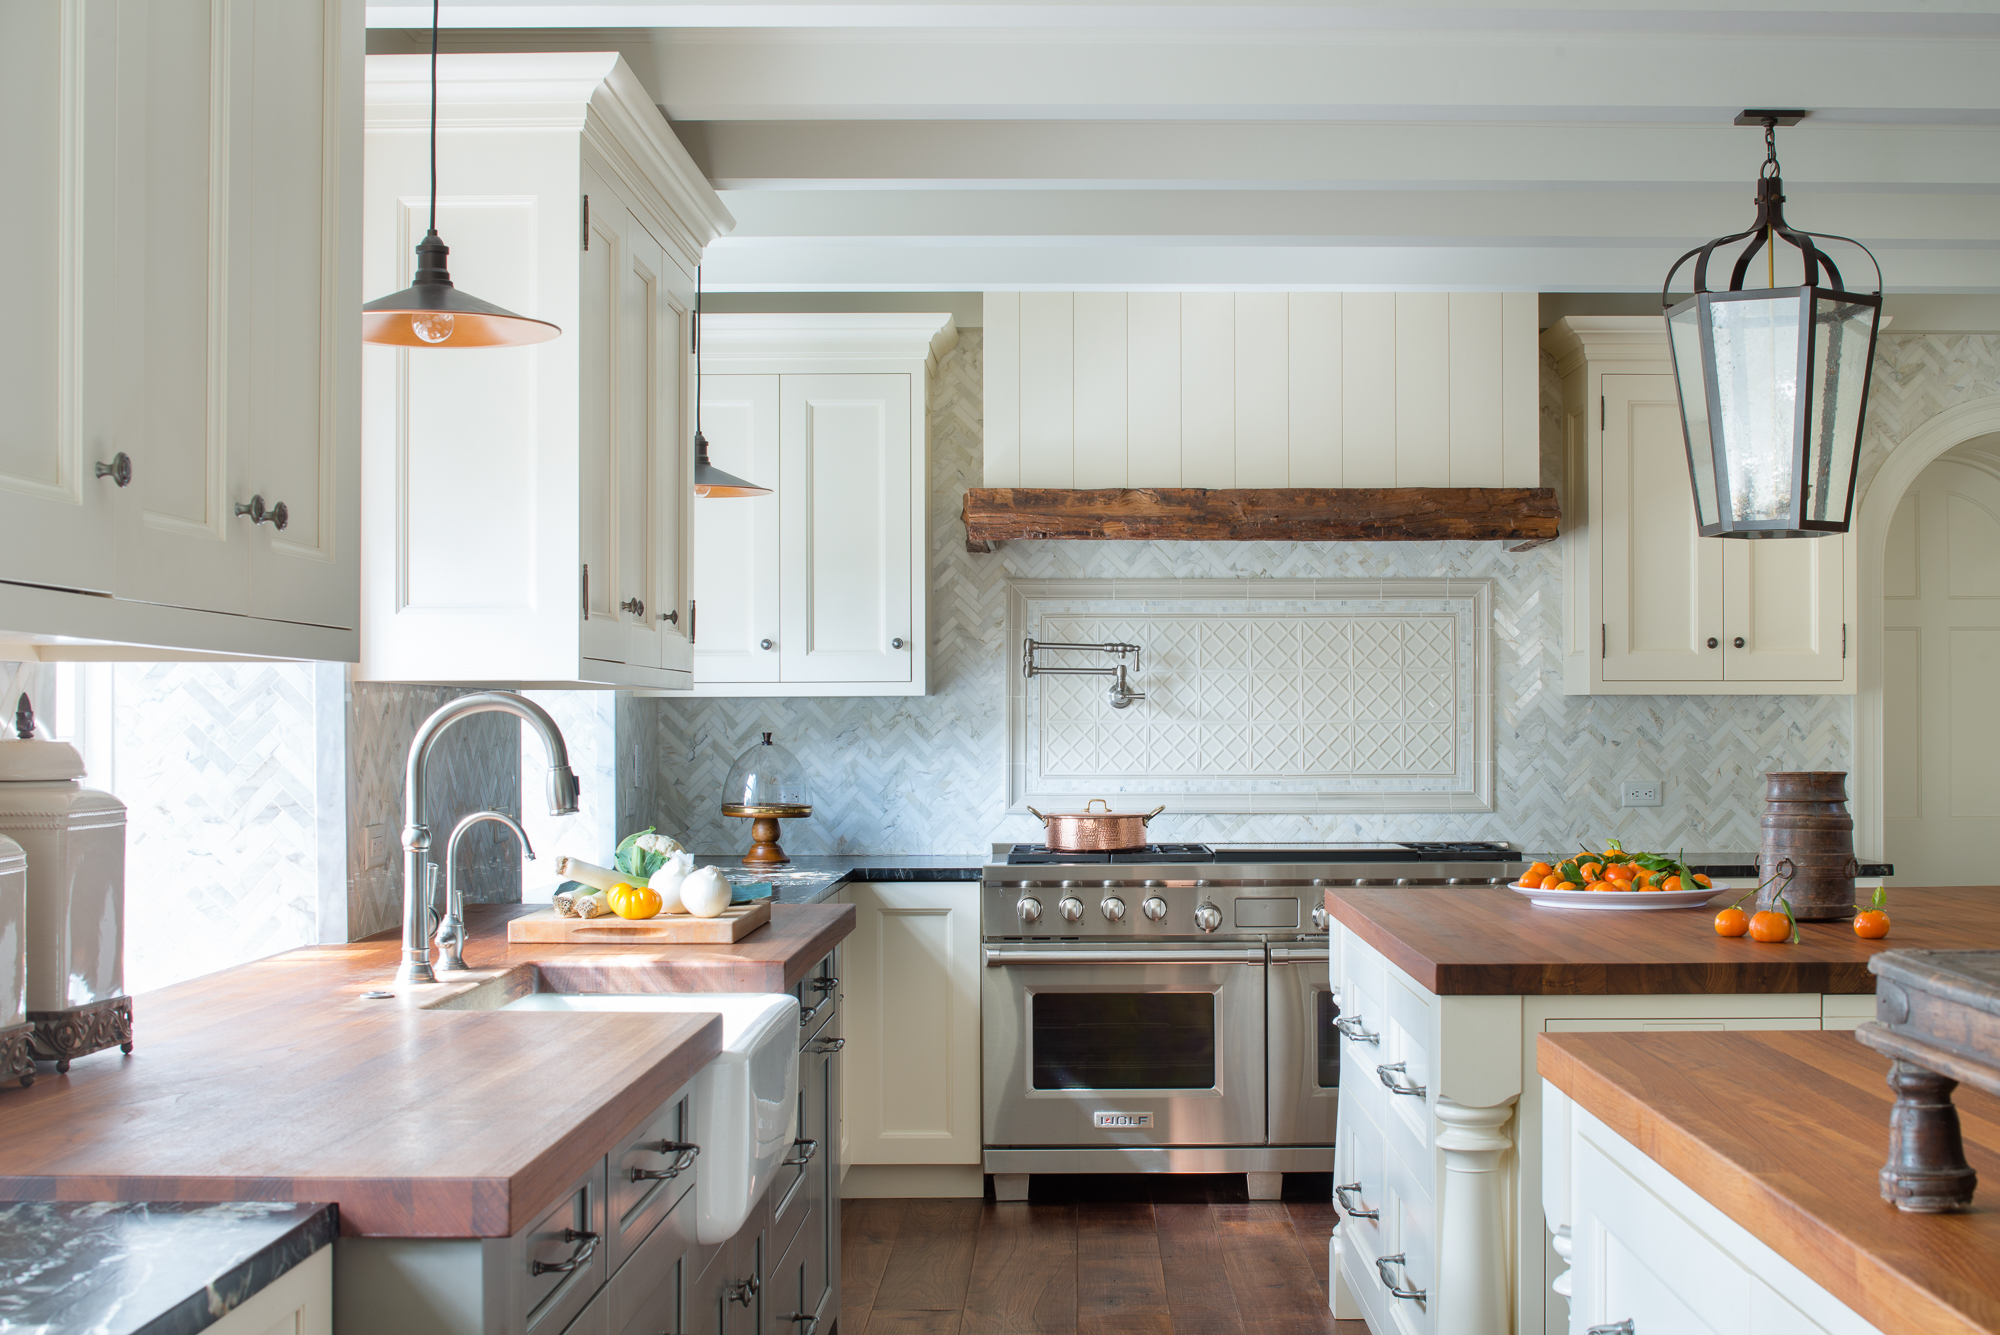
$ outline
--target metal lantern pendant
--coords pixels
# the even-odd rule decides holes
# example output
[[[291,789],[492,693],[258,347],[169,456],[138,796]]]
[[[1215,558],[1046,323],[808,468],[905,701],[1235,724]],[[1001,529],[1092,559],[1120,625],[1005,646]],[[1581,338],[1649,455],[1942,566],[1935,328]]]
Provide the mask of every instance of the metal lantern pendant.
[[[1756,189],[1757,215],[1751,228],[1691,250],[1670,269],[1661,300],[1681,267],[1694,258],[1694,295],[1666,311],[1700,535],[1744,538],[1815,537],[1847,531],[1881,301],[1879,264],[1874,294],[1845,292],[1838,268],[1812,239],[1844,241],[1875,257],[1856,240],[1796,230],[1785,222],[1774,126],[1793,122],[1804,113],[1746,112],[1738,123],[1765,125],[1767,158]],[[1773,282],[1778,239],[1800,250],[1804,285],[1744,290],[1744,279],[1752,259],[1763,250]],[[1707,290],[1707,267],[1716,248],[1747,240],[1724,292]]]

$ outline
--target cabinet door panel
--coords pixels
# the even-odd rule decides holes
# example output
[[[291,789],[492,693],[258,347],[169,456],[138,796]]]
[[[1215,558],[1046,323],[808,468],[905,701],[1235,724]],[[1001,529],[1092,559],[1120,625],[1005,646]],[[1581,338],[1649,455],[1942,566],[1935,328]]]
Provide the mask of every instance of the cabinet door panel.
[[[660,314],[664,304],[664,257],[660,247],[629,212],[624,219],[618,260],[614,422],[615,612],[625,630],[623,662],[658,667],[661,647],[654,613],[660,609],[657,516],[662,495],[660,445],[668,434],[659,394],[663,388]]]
[[[119,5],[116,241],[113,258],[124,298],[111,374],[101,388],[117,398],[117,440],[132,462],[140,522],[120,528],[117,593],[137,599],[236,613],[248,611],[248,521],[231,514],[231,500],[250,501],[252,489],[232,495],[231,474],[242,467],[248,386],[230,381],[231,347],[248,348],[255,311],[247,289],[252,277],[228,269],[233,227],[251,221],[232,205],[255,185],[234,180],[249,165],[242,145],[253,124],[254,87],[250,75],[254,11],[251,5],[216,5],[204,0]]]
[[[1844,535],[1823,538],[1727,542],[1724,554],[1724,661],[1727,680],[1840,680],[1844,671]]]
[[[257,0],[249,120],[233,146],[231,227],[243,229],[233,255],[248,262],[246,292],[232,292],[230,376],[243,378],[242,419],[243,459],[235,488],[287,507],[285,530],[264,526],[247,535],[250,546],[249,612],[256,616],[352,627],[359,617],[356,560],[335,541],[350,498],[339,495],[339,431],[351,429],[352,417],[336,411],[336,372],[354,355],[351,304],[340,284],[342,248],[358,228],[357,198],[341,204],[338,165],[342,137],[336,70],[339,51],[338,1]]]
[[[628,214],[620,198],[588,168],[582,176],[590,204],[587,246],[581,258],[580,338],[580,551],[583,565],[585,620],[582,630],[582,655],[622,663],[629,650],[626,617],[617,608],[624,597],[617,562],[622,550],[618,525],[623,515],[620,503],[618,392],[621,340],[620,301]]]
[[[750,498],[697,498],[692,506],[695,555],[694,601],[699,612],[694,658],[697,682],[777,682],[780,666],[779,495],[775,489],[780,470],[779,375],[707,375],[702,378],[702,415],[712,463],[726,472],[774,489],[772,495]]]
[[[656,436],[653,447],[654,507],[652,518],[654,577],[647,615],[657,643],[658,663],[663,668],[688,671],[693,667],[690,604],[693,568],[693,367],[691,337],[694,277],[679,266],[667,246],[658,245],[662,265],[653,318]]]
[[[116,452],[102,396],[83,396],[78,338],[89,334],[82,281],[90,180],[68,178],[64,161],[92,166],[83,152],[82,96],[93,61],[102,68],[112,50],[110,24],[85,25],[81,10],[50,4],[11,4],[0,8],[0,181],[0,244],[12,259],[0,271],[0,404],[0,529],[8,536],[6,579],[109,592],[115,579],[112,535],[121,497],[112,482],[95,479],[91,464]]]
[[[911,625],[911,379],[903,374],[785,375],[781,385],[781,594],[786,637],[780,646],[782,680],[789,682],[908,682],[912,675],[912,641],[922,628]]]
[[[858,883],[848,888],[857,912],[856,931],[845,947],[845,1126],[852,1162],[868,1164],[979,1163],[982,1149],[980,1093],[980,967],[976,886],[965,884]]]
[[[1665,375],[1607,375],[1603,377],[1603,502],[1601,506],[1603,578],[1602,674],[1606,680],[1713,681],[1723,679],[1723,655],[1706,642],[1722,635],[1722,542],[1698,536],[1673,378]]]

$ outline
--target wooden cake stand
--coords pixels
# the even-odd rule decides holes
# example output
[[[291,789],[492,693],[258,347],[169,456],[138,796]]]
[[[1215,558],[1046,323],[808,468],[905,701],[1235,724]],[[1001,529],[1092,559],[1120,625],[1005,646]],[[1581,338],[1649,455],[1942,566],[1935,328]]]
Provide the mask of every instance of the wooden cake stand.
[[[790,860],[779,845],[780,819],[796,819],[811,816],[811,805],[746,805],[723,803],[720,811],[726,816],[751,819],[752,846],[742,859],[743,865],[767,867],[789,864]]]

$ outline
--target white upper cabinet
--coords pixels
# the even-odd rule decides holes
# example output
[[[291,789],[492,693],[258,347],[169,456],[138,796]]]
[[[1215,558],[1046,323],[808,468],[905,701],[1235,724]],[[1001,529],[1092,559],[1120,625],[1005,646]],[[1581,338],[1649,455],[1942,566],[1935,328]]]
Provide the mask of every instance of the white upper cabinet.
[[[1852,545],[1845,536],[1761,541],[1699,537],[1696,525],[1678,399],[1662,321],[1646,317],[1574,317],[1551,328],[1542,338],[1562,373],[1567,490],[1563,499],[1565,556],[1565,689],[1569,694],[1853,693],[1856,660],[1848,654],[1847,627],[1855,622]]]
[[[1044,488],[1540,487],[1535,294],[1530,293],[992,292],[985,294],[984,486]]]
[[[0,238],[8,242],[0,289],[20,346],[0,345],[0,391],[14,407],[0,433],[0,526],[27,539],[10,543],[4,578],[48,587],[0,590],[0,638],[122,640],[139,656],[161,649],[353,659],[357,644],[358,361],[361,6],[348,0],[110,0],[0,9],[0,172],[11,186],[0,206]],[[113,596],[79,600],[64,588]]]
[[[646,688],[684,687],[691,678],[692,297],[702,248],[734,224],[629,69],[615,54],[450,55],[440,60],[439,228],[459,287],[520,314],[556,322],[563,335],[539,346],[443,352],[369,347],[364,362],[366,488],[361,675],[364,679]],[[368,59],[368,162],[363,236],[369,293],[388,293],[409,283],[414,246],[428,225],[428,57]]]
[[[850,315],[710,315],[703,318],[703,425],[715,466],[774,490],[768,498],[698,498],[694,504],[694,693],[701,695],[919,695],[927,692],[928,443],[927,389],[936,361],[957,342],[950,315]]]

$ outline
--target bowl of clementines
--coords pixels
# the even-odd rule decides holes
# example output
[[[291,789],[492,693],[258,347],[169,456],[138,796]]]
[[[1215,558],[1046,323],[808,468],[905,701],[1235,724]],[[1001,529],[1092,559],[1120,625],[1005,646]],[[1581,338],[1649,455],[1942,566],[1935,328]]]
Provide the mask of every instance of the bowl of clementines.
[[[1624,850],[1619,841],[1612,838],[1601,852],[1585,851],[1557,863],[1535,861],[1511,888],[1538,906],[1569,909],[1627,911],[1657,911],[1700,907],[1729,886],[1692,871],[1677,856]]]

